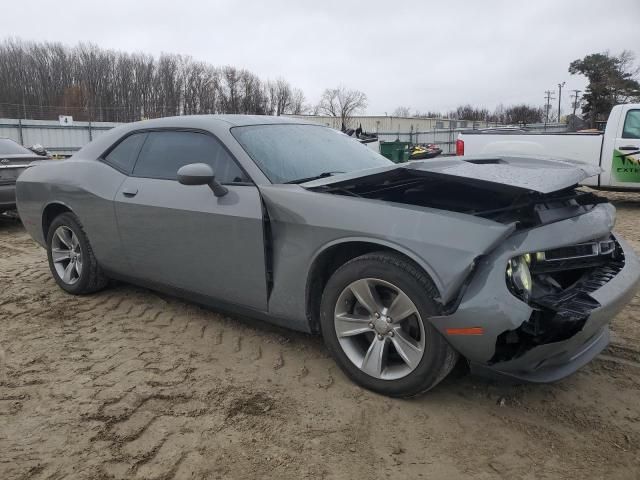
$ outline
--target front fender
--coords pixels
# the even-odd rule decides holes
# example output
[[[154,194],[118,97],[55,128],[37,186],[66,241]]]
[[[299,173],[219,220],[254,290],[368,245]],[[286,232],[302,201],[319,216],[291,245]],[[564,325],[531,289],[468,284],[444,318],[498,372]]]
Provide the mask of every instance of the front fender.
[[[454,298],[472,269],[476,258],[489,252],[514,230],[514,226],[501,224],[485,219],[462,214],[429,208],[340,195],[313,192],[296,185],[270,185],[259,187],[268,215],[271,234],[270,242],[273,266],[273,286],[269,300],[269,311],[272,315],[291,319],[293,328],[307,330],[306,293],[307,282],[313,263],[327,248],[349,241],[363,241],[393,249],[412,259],[430,275],[440,294],[440,300],[444,305]]]
[[[345,237],[333,240],[321,246],[314,254],[311,261],[311,265],[315,265],[319,257],[330,249],[337,246],[352,243],[364,243],[378,245],[382,248],[393,250],[404,255],[409,258],[417,264],[427,273],[434,283],[441,296],[443,291],[443,285],[442,280],[435,269],[424,259],[415,252],[397,243],[382,239],[373,237],[357,236],[352,237]],[[309,285],[312,272],[311,267],[307,273],[307,285]]]

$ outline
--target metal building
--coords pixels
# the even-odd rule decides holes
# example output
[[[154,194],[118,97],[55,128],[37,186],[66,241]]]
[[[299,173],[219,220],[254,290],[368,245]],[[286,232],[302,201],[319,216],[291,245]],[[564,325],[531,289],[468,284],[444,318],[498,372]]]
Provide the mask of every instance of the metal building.
[[[119,124],[110,122],[74,122],[64,125],[57,121],[49,120],[34,120],[0,119],[0,137],[9,138],[27,147],[37,144],[44,146],[47,150],[54,154],[69,156],[105,131]]]

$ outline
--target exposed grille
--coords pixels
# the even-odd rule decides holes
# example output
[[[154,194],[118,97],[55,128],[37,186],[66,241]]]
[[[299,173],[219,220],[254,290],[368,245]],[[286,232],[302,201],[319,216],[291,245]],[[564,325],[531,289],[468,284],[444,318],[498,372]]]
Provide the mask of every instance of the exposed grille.
[[[613,254],[618,246],[612,236],[610,239],[603,241],[595,241],[558,248],[536,253],[531,268],[532,273],[546,273],[577,269],[592,268],[609,264],[617,256]]]
[[[556,311],[556,314],[567,319],[580,318],[587,314],[592,310],[600,306],[598,302],[589,295],[603,286],[616,276],[622,269],[625,263],[624,254],[619,244],[613,239],[609,241],[614,245],[615,252],[606,263],[595,268],[588,274],[583,277],[572,287],[560,292],[543,296],[535,299],[535,303],[540,306]]]
[[[600,306],[599,302],[590,295],[613,279],[622,269],[625,263],[624,254],[619,244],[612,238],[604,242],[591,242],[598,245],[600,253],[613,248],[607,255],[602,254],[588,258],[543,262],[543,264],[552,265],[564,264],[573,265],[579,263],[591,269],[572,285],[564,290],[539,296],[530,300],[530,304],[534,307],[530,319],[522,323],[518,328],[501,333],[496,340],[496,349],[490,363],[506,361],[519,357],[536,346],[567,340],[582,330],[591,312]],[[594,259],[600,259],[602,263],[591,268]]]
[[[563,247],[542,252],[546,261],[552,261],[593,256],[598,255],[599,251],[597,242],[590,242],[587,243]]]

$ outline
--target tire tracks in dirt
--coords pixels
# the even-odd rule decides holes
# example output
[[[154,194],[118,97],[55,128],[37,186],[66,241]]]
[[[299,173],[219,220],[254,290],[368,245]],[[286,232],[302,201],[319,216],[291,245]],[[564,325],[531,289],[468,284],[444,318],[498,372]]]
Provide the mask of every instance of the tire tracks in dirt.
[[[90,296],[72,297],[61,291],[50,278],[44,252],[30,241],[20,226],[0,224],[0,276],[5,286],[0,292],[0,347],[6,379],[0,386],[0,478],[184,478],[188,476],[231,478],[385,478],[389,476],[451,478],[575,478],[593,476],[627,478],[629,472],[636,473],[640,446],[640,377],[635,319],[640,317],[640,303],[636,298],[614,323],[615,338],[605,355],[572,377],[558,384],[542,386],[500,386],[468,377],[448,380],[424,397],[395,401],[364,391],[347,380],[324,351],[321,340],[247,320],[242,321],[137,287],[117,284]]]

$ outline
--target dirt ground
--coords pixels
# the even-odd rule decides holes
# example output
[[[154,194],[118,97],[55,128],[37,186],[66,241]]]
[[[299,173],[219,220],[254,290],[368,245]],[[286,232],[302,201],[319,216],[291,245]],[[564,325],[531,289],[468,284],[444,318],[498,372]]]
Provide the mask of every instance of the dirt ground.
[[[247,320],[232,318],[130,285],[117,285],[92,296],[72,297],[62,292],[51,279],[44,251],[35,245],[17,222],[1,220],[0,231],[0,479],[107,478],[270,478],[287,479],[310,478],[446,478],[475,479],[640,478],[640,295],[613,322],[613,342],[604,354],[573,376],[556,384],[511,386],[491,383],[468,376],[450,377],[430,393],[413,400],[393,400],[366,391],[349,382],[329,358],[320,338],[294,333]],[[610,194],[618,208],[617,229],[640,251],[640,194]]]

